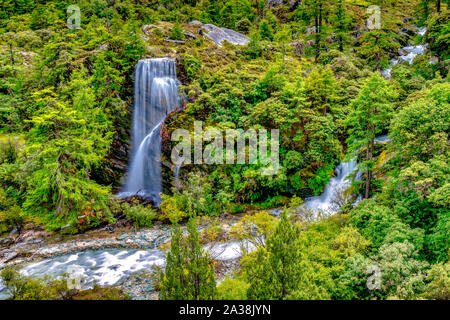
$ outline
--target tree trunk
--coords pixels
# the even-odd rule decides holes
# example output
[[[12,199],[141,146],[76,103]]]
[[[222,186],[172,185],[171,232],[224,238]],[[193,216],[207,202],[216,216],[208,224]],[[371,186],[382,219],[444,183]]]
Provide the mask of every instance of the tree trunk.
[[[441,1],[439,0],[437,0],[436,6],[438,14],[439,13],[441,12]]]
[[[366,156],[366,161],[371,161],[373,157],[374,135],[374,127],[372,126],[371,130],[369,129],[371,133],[368,140]],[[365,199],[369,199],[370,185],[372,176],[371,173],[371,168],[367,167],[366,172],[366,176],[365,195]]]
[[[320,52],[320,35],[319,18],[316,14],[315,19],[315,45],[316,49],[315,56],[315,63],[318,63],[318,59]]]
[[[368,167],[366,169],[366,175],[365,190],[365,194],[364,198],[367,199],[369,198],[370,184],[370,171]],[[367,160],[369,157],[369,150],[370,146],[369,145],[370,143],[368,142],[367,146],[366,155]]]

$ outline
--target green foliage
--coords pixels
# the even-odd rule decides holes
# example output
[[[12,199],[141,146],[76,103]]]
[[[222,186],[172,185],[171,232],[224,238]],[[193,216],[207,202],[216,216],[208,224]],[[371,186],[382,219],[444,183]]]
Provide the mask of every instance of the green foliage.
[[[251,21],[246,17],[241,19],[235,23],[235,29],[241,32],[248,32],[252,25]]]
[[[351,151],[354,152],[365,146],[365,151],[366,155],[361,167],[365,170],[366,181],[365,186],[365,198],[368,198],[370,193],[370,186],[372,175],[372,168],[374,164],[373,158],[374,140],[387,126],[392,115],[393,108],[392,103],[397,97],[395,92],[378,73],[374,73],[367,81],[362,89],[351,105],[352,111],[348,117],[347,122],[349,129],[349,136],[347,140]]]
[[[217,300],[247,300],[247,292],[249,284],[244,281],[237,279],[225,278],[218,287]]]
[[[276,219],[270,215],[265,211],[261,211],[251,215],[247,215],[242,218],[238,223],[234,224],[229,233],[231,237],[237,240],[242,241],[247,241],[257,248],[262,248],[266,246],[266,242],[270,235],[274,232],[276,225]]]
[[[413,102],[405,108],[399,111],[395,116],[392,122],[391,127],[392,137],[396,148],[402,156],[408,159],[420,160],[424,161],[430,158],[431,154],[445,154],[447,149],[445,140],[448,134],[449,128],[449,124],[448,120],[450,116],[449,109],[450,84],[446,83],[442,84],[437,84],[427,91],[425,97]]]
[[[428,270],[426,279],[428,283],[423,294],[424,298],[428,299],[439,300],[449,300],[450,296],[450,262],[440,263],[434,265]]]
[[[26,165],[28,170],[33,170],[27,181],[29,186],[27,197],[24,206],[28,212],[41,216],[50,228],[59,228],[68,223],[76,224],[80,212],[84,212],[88,217],[88,223],[98,224],[106,219],[111,220],[107,202],[108,188],[101,186],[89,179],[89,170],[101,160],[107,150],[111,133],[107,131],[107,126],[97,127],[94,119],[102,119],[103,111],[93,108],[93,94],[87,86],[76,95],[72,108],[64,102],[57,99],[51,90],[45,90],[35,94],[36,101],[39,105],[41,112],[29,121],[33,126],[28,135],[28,142],[24,151],[30,159]],[[88,129],[96,126],[96,131]],[[86,113],[87,108],[92,111]]]
[[[359,56],[365,59],[370,63],[371,67],[379,70],[387,68],[389,63],[389,58],[388,51],[395,52],[400,46],[395,40],[395,34],[391,31],[387,32],[383,30],[371,30],[363,34],[361,38],[361,45],[357,47],[357,52]]]
[[[188,241],[179,234],[174,237],[172,256],[166,279],[162,278],[165,298],[184,298],[355,299],[389,298],[412,299],[448,299],[449,214],[448,88],[448,7],[442,2],[441,12],[434,14],[436,1],[403,1],[383,4],[382,29],[366,31],[364,9],[374,1],[311,0],[289,7],[286,2],[279,8],[268,8],[265,1],[234,0],[230,1],[80,1],[82,29],[69,30],[66,25],[66,1],[0,1],[0,148],[0,232],[9,232],[33,221],[53,230],[82,231],[114,220],[113,216],[122,213],[137,226],[151,226],[153,219],[181,221],[193,213],[210,216],[284,205],[291,196],[291,215],[300,224],[291,226],[286,218],[279,223],[264,211],[245,218],[233,226],[229,235],[214,227],[209,235],[253,242],[259,250],[244,255],[242,273],[221,283],[216,296],[211,262],[193,257],[200,252],[195,235]],[[181,167],[181,187],[163,196],[159,211],[139,205],[119,204],[112,196],[123,176],[116,164],[126,161],[133,83],[133,69],[140,58],[175,55],[182,65],[181,75],[187,94],[187,107],[167,118],[163,133],[170,133],[175,128],[189,128],[195,119],[220,128],[280,129],[280,170],[276,176],[261,176],[261,164],[197,166]],[[304,197],[321,192],[346,152],[347,159],[356,155],[366,181],[367,198],[353,208],[349,202],[336,216],[312,218],[313,212],[300,209]],[[198,26],[185,24],[195,19],[248,34],[251,40],[247,46],[225,45],[219,48],[201,35],[192,41],[187,33],[198,34]],[[393,67],[389,82],[370,71],[384,69],[400,47],[411,41],[428,44],[426,54],[416,57],[413,64],[401,63]],[[61,298],[55,290],[43,291],[43,283],[13,280],[26,289],[17,298]],[[428,27],[425,37],[408,36],[401,29],[411,29],[408,15]],[[381,287],[373,291],[367,287],[374,275],[366,270],[376,265],[381,268]],[[386,144],[373,144],[374,137],[388,133],[391,140]],[[142,34],[144,24],[159,26],[152,36]],[[344,195],[336,201],[346,203],[355,195]],[[362,190],[362,182],[356,182],[349,191]],[[163,138],[163,153],[170,149],[168,140]],[[79,298],[98,297],[96,290]],[[183,42],[168,43],[166,37]],[[18,137],[14,143],[6,142],[11,137]],[[426,262],[435,264],[427,270]]]
[[[450,33],[448,21],[449,21],[450,13],[449,8],[440,14],[432,15],[427,22],[427,31],[425,35],[424,40],[430,44],[430,48],[431,52],[439,57],[440,61],[444,61],[450,59],[449,45],[450,43],[449,33]]]
[[[131,206],[128,204],[124,204],[124,210],[126,218],[133,221],[133,225],[136,227],[153,227],[153,221],[158,217],[156,210],[151,208],[136,204]]]
[[[423,230],[416,228],[417,229],[412,229],[406,224],[402,222],[400,218],[393,213],[387,206],[378,205],[374,200],[370,199],[361,201],[355,209],[351,211],[350,223],[357,227],[366,238],[371,241],[371,243],[375,248],[379,248],[384,244],[409,241],[409,243],[413,244],[416,250],[420,250],[423,244],[424,238]]]
[[[65,278],[59,280],[48,277],[44,277],[43,279],[37,279],[22,276],[15,268],[5,268],[1,271],[0,276],[7,291],[11,296],[11,300],[54,300],[65,299],[69,294],[69,290],[67,287],[67,279]]]
[[[10,231],[15,228],[19,231],[23,228],[25,217],[24,213],[18,205],[16,199],[8,196],[3,188],[0,187],[0,234],[6,232]]]
[[[266,40],[273,41],[273,31],[267,20],[262,20],[259,25],[259,35],[260,33],[261,40]]]
[[[170,39],[177,40],[184,40],[184,32],[179,23],[177,21],[174,25],[174,26],[170,35]]]
[[[378,255],[371,259],[366,258],[358,254],[347,259],[346,263],[347,267],[346,271],[340,278],[341,286],[345,288],[345,298],[350,299],[366,299],[383,298],[410,299],[422,293],[425,288],[425,269],[428,263],[417,260],[417,252],[412,244],[407,241],[403,243],[397,242],[383,245],[380,249]],[[374,284],[368,287],[367,283]]]
[[[245,18],[252,20],[253,18],[253,11],[250,4],[247,0],[232,0],[224,2],[222,7],[216,19],[222,26],[232,29],[234,29],[238,22]],[[216,6],[219,4],[218,3],[212,4]]]
[[[300,251],[300,230],[297,226],[292,224],[288,219],[286,211],[281,214],[281,220],[278,224],[273,234],[268,238],[266,248],[257,249],[256,255],[253,259],[247,260],[243,266],[247,278],[250,285],[247,294],[249,299],[266,299],[270,300],[293,299],[324,299],[328,297],[326,290],[318,286],[314,281],[312,273],[313,268]]]
[[[216,282],[214,276],[214,268],[213,263],[203,250],[199,242],[199,235],[195,218],[190,218],[187,228],[188,235],[185,239],[180,228],[175,222],[172,232],[171,247],[167,255],[167,260],[164,273],[160,274],[160,288],[159,298],[165,300],[178,300],[182,299],[189,300],[207,300],[214,299],[217,294]]]
[[[183,64],[186,71],[186,73],[190,80],[194,80],[192,79],[198,78],[198,73],[202,66],[201,62],[197,57],[190,55],[185,55],[183,60]]]

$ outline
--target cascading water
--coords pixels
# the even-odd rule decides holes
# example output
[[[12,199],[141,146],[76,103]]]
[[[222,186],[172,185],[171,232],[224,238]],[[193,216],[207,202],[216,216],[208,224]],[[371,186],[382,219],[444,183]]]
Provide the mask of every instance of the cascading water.
[[[176,189],[179,189],[180,187],[179,176],[179,172],[182,165],[185,159],[183,158],[185,157],[181,157],[178,163],[175,165],[174,170],[174,184]]]
[[[327,214],[332,214],[338,211],[339,207],[339,203],[338,199],[339,193],[345,192],[346,189],[350,186],[351,182],[349,175],[355,171],[357,167],[357,162],[355,157],[349,161],[340,163],[336,169],[336,176],[331,178],[327,185],[325,187],[323,193],[318,196],[310,197],[305,199],[305,206],[310,209],[314,211],[320,210]]]
[[[174,59],[160,58],[140,60],[135,69],[134,107],[133,114],[132,139],[132,153],[125,185],[117,196],[122,197],[137,195],[153,200],[157,206],[161,202],[160,194],[162,190],[162,179],[160,162],[161,144],[161,138],[160,131],[165,119],[168,114],[181,106],[181,99],[178,90],[179,82],[176,75],[176,63]]]
[[[387,78],[390,78],[391,76],[392,67],[398,63],[401,62],[405,61],[409,63],[410,64],[412,64],[414,59],[417,55],[423,55],[428,45],[429,44],[422,44],[418,45],[412,46],[407,46],[402,48],[403,54],[401,55],[396,59],[392,59],[388,68],[382,71],[382,75]],[[418,29],[417,33],[419,36],[423,36],[426,32],[426,29],[427,28],[423,27]]]
[[[304,205],[308,208],[316,212],[319,210],[328,215],[338,212],[340,205],[347,201],[345,194],[342,194],[351,186],[351,181],[349,178],[350,174],[354,173],[358,166],[356,156],[349,161],[340,163],[336,169],[336,176],[332,177],[324,189],[324,192],[318,196],[306,198]],[[374,143],[386,143],[390,141],[387,135],[379,136],[374,139]],[[356,174],[355,180],[360,180],[362,176],[362,172],[358,171]],[[355,202],[355,205],[361,198],[359,195]]]

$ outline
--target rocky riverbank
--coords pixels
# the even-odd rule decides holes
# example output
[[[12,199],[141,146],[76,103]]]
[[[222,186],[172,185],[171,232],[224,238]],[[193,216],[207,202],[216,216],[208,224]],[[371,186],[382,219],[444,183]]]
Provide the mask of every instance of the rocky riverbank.
[[[64,236],[35,229],[24,231],[18,235],[11,235],[0,238],[0,269],[9,266],[18,265],[22,267],[21,272],[27,275],[41,275],[45,273],[56,276],[66,272],[70,268],[74,268],[81,272],[85,278],[84,285],[87,289],[92,286],[95,282],[102,286],[113,286],[121,289],[133,299],[157,299],[155,269],[164,265],[165,261],[165,253],[170,244],[171,226],[166,224],[156,224],[153,228],[137,229],[130,227],[118,227],[113,230],[106,228],[89,231],[83,234]],[[213,258],[216,259],[216,278],[220,281],[239,267],[240,254],[236,248],[236,243],[230,241],[229,245],[221,242],[218,249],[214,250]],[[234,223],[238,222],[241,216],[230,216],[216,221],[224,232],[228,231]],[[212,221],[200,220],[199,231],[204,230]],[[204,245],[210,249],[213,244],[209,243]],[[0,297],[2,288],[0,283]],[[186,232],[184,225],[182,229]]]

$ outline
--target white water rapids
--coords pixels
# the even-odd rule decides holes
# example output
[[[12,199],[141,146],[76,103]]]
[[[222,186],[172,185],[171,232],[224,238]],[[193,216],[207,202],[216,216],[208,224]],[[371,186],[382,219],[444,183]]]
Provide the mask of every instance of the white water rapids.
[[[404,47],[400,50],[404,53],[396,58],[392,59],[388,68],[382,71],[382,75],[386,78],[390,78],[391,76],[392,67],[400,62],[407,62],[411,65],[413,63],[414,59],[417,55],[423,55],[428,45],[429,44],[420,44],[418,45],[413,45]],[[422,36],[426,33],[426,29],[426,27],[418,28],[417,34]]]

